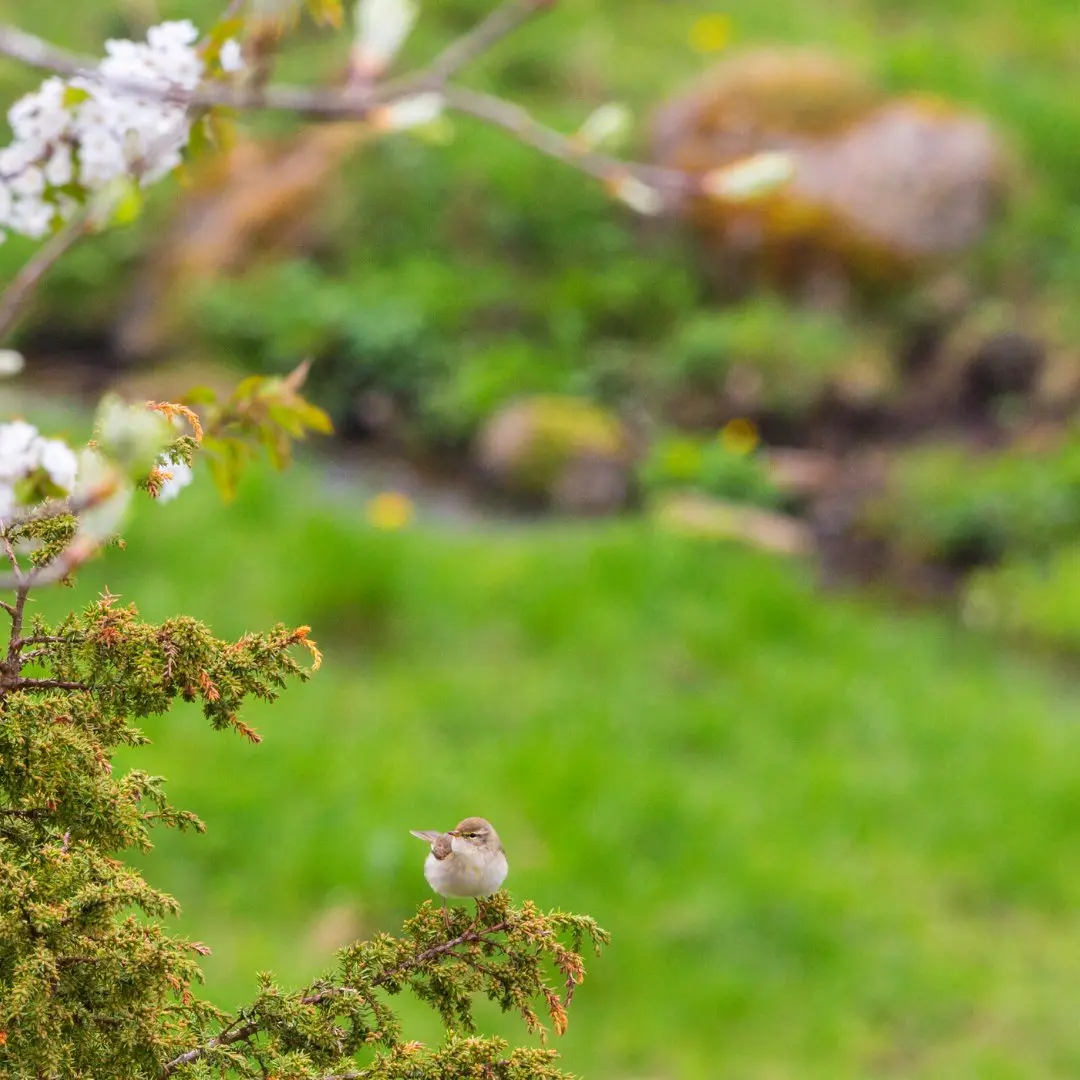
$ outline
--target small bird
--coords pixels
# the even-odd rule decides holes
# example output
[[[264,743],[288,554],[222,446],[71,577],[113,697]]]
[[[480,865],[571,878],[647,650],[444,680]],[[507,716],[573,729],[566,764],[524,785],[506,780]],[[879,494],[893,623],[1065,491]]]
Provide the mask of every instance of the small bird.
[[[443,898],[444,916],[447,898],[480,898],[497,892],[508,874],[508,863],[499,837],[492,825],[483,818],[469,816],[448,832],[410,830],[412,835],[430,844],[431,849],[424,866],[425,878],[433,890]]]

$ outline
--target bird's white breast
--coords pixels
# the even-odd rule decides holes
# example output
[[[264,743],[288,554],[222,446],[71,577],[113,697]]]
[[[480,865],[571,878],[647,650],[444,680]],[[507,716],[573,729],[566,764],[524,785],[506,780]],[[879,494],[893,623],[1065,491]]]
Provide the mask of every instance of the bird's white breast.
[[[500,851],[495,853],[484,851],[456,836],[452,840],[452,853],[441,861],[430,853],[425,863],[425,877],[434,891],[443,896],[454,898],[464,898],[490,895],[498,890],[507,876],[508,866],[505,854]]]

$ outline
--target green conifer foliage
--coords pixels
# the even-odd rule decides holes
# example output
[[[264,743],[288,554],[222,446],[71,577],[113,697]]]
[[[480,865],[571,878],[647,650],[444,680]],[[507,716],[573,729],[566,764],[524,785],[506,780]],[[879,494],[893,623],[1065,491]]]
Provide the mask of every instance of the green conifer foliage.
[[[149,849],[154,826],[202,831],[198,818],[169,804],[162,777],[113,769],[116,748],[145,743],[141,722],[169,711],[176,699],[199,703],[209,723],[258,742],[259,735],[241,720],[242,706],[253,697],[273,702],[292,680],[308,679],[322,660],[305,627],[273,629],[224,642],[195,619],[181,615],[156,625],[141,618],[136,607],[108,594],[54,624],[29,612],[35,590],[65,579],[89,553],[81,547],[80,513],[109,498],[107,483],[81,501],[44,500],[0,526],[0,616],[7,624],[6,646],[0,632],[0,1074],[14,1080],[247,1077],[281,1080],[329,1078],[488,1077],[506,1080],[558,1077],[554,1052],[544,1047],[516,1048],[474,1031],[472,1005],[478,994],[521,1016],[528,1031],[543,1033],[542,1014],[558,1035],[567,1029],[567,1005],[584,975],[582,951],[605,943],[607,936],[590,918],[513,905],[505,892],[447,915],[427,901],[395,937],[383,934],[340,950],[334,970],[300,990],[288,992],[260,974],[258,996],[235,1016],[222,1013],[196,992],[205,945],[170,933],[161,921],[178,910],[177,900],[149,886],[123,859],[124,852]],[[393,1008],[395,996],[407,991],[430,1005],[444,1021],[448,1036],[436,1047],[409,1041]],[[170,450],[189,461],[197,444],[188,436]]]

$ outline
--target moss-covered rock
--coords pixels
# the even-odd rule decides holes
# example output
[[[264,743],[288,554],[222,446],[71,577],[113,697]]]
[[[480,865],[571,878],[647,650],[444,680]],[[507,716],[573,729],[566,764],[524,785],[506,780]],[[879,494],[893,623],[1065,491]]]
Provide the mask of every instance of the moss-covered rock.
[[[546,395],[514,401],[495,414],[481,430],[475,444],[475,460],[483,476],[497,489],[519,500],[576,513],[611,513],[626,504],[630,495],[634,454],[629,433],[618,417],[585,400],[568,396]]]
[[[684,208],[717,263],[738,281],[763,276],[769,281],[835,298],[835,281],[861,285],[909,279],[927,266],[967,249],[983,235],[1002,191],[1003,154],[987,119],[939,99],[923,96],[887,98],[846,62],[814,49],[752,49],[723,62],[697,84],[659,110],[653,121],[653,156],[659,163],[700,173],[767,149],[790,153],[795,173],[785,186],[745,204],[693,201]]]

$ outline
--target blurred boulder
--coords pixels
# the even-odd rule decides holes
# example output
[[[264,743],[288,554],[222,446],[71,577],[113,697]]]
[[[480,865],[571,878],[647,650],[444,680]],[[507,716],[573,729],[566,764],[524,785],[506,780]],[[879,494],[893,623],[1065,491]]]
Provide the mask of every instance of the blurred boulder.
[[[652,509],[653,519],[664,529],[684,535],[709,539],[737,541],[763,550],[786,555],[805,555],[813,551],[813,540],[809,527],[792,517],[696,493],[679,492],[659,497]]]
[[[766,451],[764,456],[771,481],[781,491],[795,500],[808,501],[822,496],[837,482],[841,464],[835,456],[820,451],[789,448],[774,448]]]
[[[748,285],[761,278],[833,307],[844,304],[845,287],[907,281],[974,244],[982,236],[1004,191],[1004,155],[987,119],[939,99],[922,96],[888,98],[842,60],[814,49],[769,48],[749,51],[720,63],[694,86],[656,111],[652,131],[652,158],[659,164],[701,173],[762,151],[786,151],[793,158],[794,176],[784,187],[741,204],[691,200],[681,210],[701,235],[713,269],[723,278]]]
[[[549,506],[568,513],[589,514],[615,513],[630,499],[634,454],[628,430],[618,418],[586,400],[552,395],[527,398],[510,403],[494,415],[481,429],[474,446],[475,462],[486,481],[505,494],[527,503]]]

